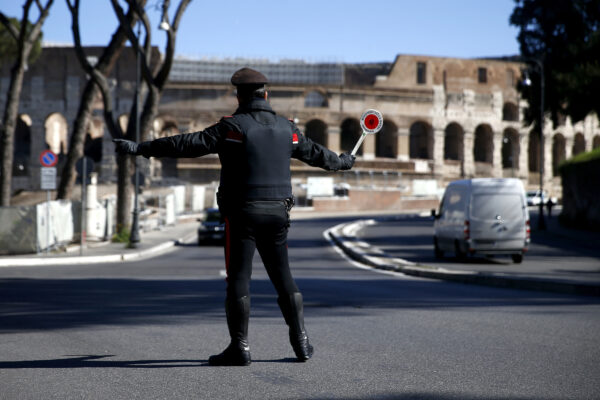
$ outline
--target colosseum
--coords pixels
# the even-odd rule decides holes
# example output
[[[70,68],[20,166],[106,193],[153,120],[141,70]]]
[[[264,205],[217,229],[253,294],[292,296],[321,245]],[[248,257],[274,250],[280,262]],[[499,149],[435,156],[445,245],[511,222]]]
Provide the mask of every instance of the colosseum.
[[[518,177],[529,187],[539,186],[541,157],[539,134],[523,124],[523,109],[528,105],[519,96],[516,85],[526,64],[498,59],[466,59],[408,55],[398,55],[393,62],[361,64],[310,63],[299,60],[280,61],[231,59],[211,60],[176,59],[150,136],[155,137],[202,130],[236,109],[235,89],[229,84],[230,75],[239,67],[248,66],[261,70],[271,80],[268,86],[270,102],[278,113],[295,121],[307,136],[337,152],[351,150],[361,134],[360,116],[366,109],[375,108],[383,114],[385,124],[379,133],[368,136],[360,150],[357,163],[353,171],[337,175],[336,181],[365,182],[396,185],[419,179],[434,181],[441,187],[448,181],[465,177]],[[13,189],[36,189],[39,185],[39,152],[49,148],[62,158],[68,150],[70,127],[76,115],[86,76],[79,67],[72,48],[45,47],[40,58],[26,73],[19,111],[19,119],[15,139],[15,155]],[[556,127],[547,119],[544,131],[544,186],[560,196],[560,182],[556,172],[559,163],[575,154],[600,146],[600,130],[597,116],[591,116],[573,125],[568,117]],[[218,157],[152,161],[146,167],[146,183],[171,177],[193,182],[208,183],[217,179],[219,168]],[[94,160],[100,181],[115,181],[115,162],[112,142],[102,120],[102,102],[97,98],[86,142],[86,153]],[[125,51],[115,66],[110,80],[117,112],[125,118],[129,111],[135,87],[135,65],[133,52]],[[292,165],[295,181],[301,181],[308,176],[328,174],[299,163]],[[0,105],[4,107],[10,72],[4,65],[0,77]],[[100,48],[86,48],[89,58],[97,57]]]

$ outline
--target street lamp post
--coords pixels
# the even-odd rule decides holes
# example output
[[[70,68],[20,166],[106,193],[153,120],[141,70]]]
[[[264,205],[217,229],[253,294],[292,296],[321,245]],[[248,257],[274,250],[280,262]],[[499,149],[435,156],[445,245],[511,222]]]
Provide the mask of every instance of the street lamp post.
[[[539,211],[538,226],[538,230],[546,230],[546,224],[543,209],[544,205],[543,198],[544,161],[545,157],[544,150],[544,95],[545,85],[544,68],[543,64],[539,59],[533,58],[527,58],[527,61],[532,61],[539,68],[540,74],[540,167],[539,165],[540,173],[539,184],[540,196]],[[526,78],[524,82],[525,86],[530,86],[531,82],[529,78]]]
[[[135,248],[140,241],[139,230],[139,200],[138,196],[139,190],[139,175],[138,160],[137,156],[134,156],[134,205],[132,215],[132,226],[129,241],[129,247]],[[136,46],[136,71],[135,94],[135,142],[139,144],[139,131],[140,115],[139,111],[140,93],[140,63],[139,46]],[[137,29],[137,36],[139,41],[141,29],[140,27],[141,23],[138,20]]]

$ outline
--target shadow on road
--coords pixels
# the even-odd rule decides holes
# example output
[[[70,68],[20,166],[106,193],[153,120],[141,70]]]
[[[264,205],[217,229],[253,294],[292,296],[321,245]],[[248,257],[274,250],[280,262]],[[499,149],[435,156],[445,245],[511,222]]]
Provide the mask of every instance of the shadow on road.
[[[220,323],[224,322],[223,304],[225,284],[224,280],[177,280],[97,279],[35,279],[7,278],[0,280],[0,333],[21,332],[59,329],[106,324],[172,324],[187,319]],[[600,304],[600,300],[596,298],[489,288],[427,280],[383,279],[345,279],[309,278],[296,280],[304,295],[306,315],[312,318],[351,315],[368,315],[372,308],[407,309],[438,309],[515,306]],[[276,301],[277,296],[270,282],[264,279],[256,279],[251,282],[252,305],[252,318],[282,318]]]
[[[106,359],[115,355],[89,355],[73,356],[67,355],[68,358],[51,359],[43,360],[9,361],[0,361],[0,369],[64,369],[93,368],[130,368],[143,369],[147,368],[152,369],[200,367],[209,367],[208,360],[184,359],[144,360],[114,360]],[[252,360],[253,363],[298,363],[298,360],[294,358],[285,358],[273,360]]]

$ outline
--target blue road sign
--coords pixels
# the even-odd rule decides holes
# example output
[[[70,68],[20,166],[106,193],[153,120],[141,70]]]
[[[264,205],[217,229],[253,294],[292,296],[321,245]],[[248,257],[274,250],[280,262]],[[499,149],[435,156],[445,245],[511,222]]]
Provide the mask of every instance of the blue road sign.
[[[44,150],[40,155],[40,162],[42,166],[47,167],[53,167],[57,164],[58,160],[58,159],[57,155],[50,150]]]

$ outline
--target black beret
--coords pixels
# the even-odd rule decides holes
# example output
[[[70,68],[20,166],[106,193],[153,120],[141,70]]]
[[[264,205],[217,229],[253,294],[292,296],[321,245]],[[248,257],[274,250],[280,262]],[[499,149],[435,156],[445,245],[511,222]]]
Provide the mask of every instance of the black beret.
[[[234,86],[245,85],[263,85],[268,82],[267,78],[261,73],[258,71],[246,67],[241,69],[240,69],[233,74],[231,78],[231,82]]]

